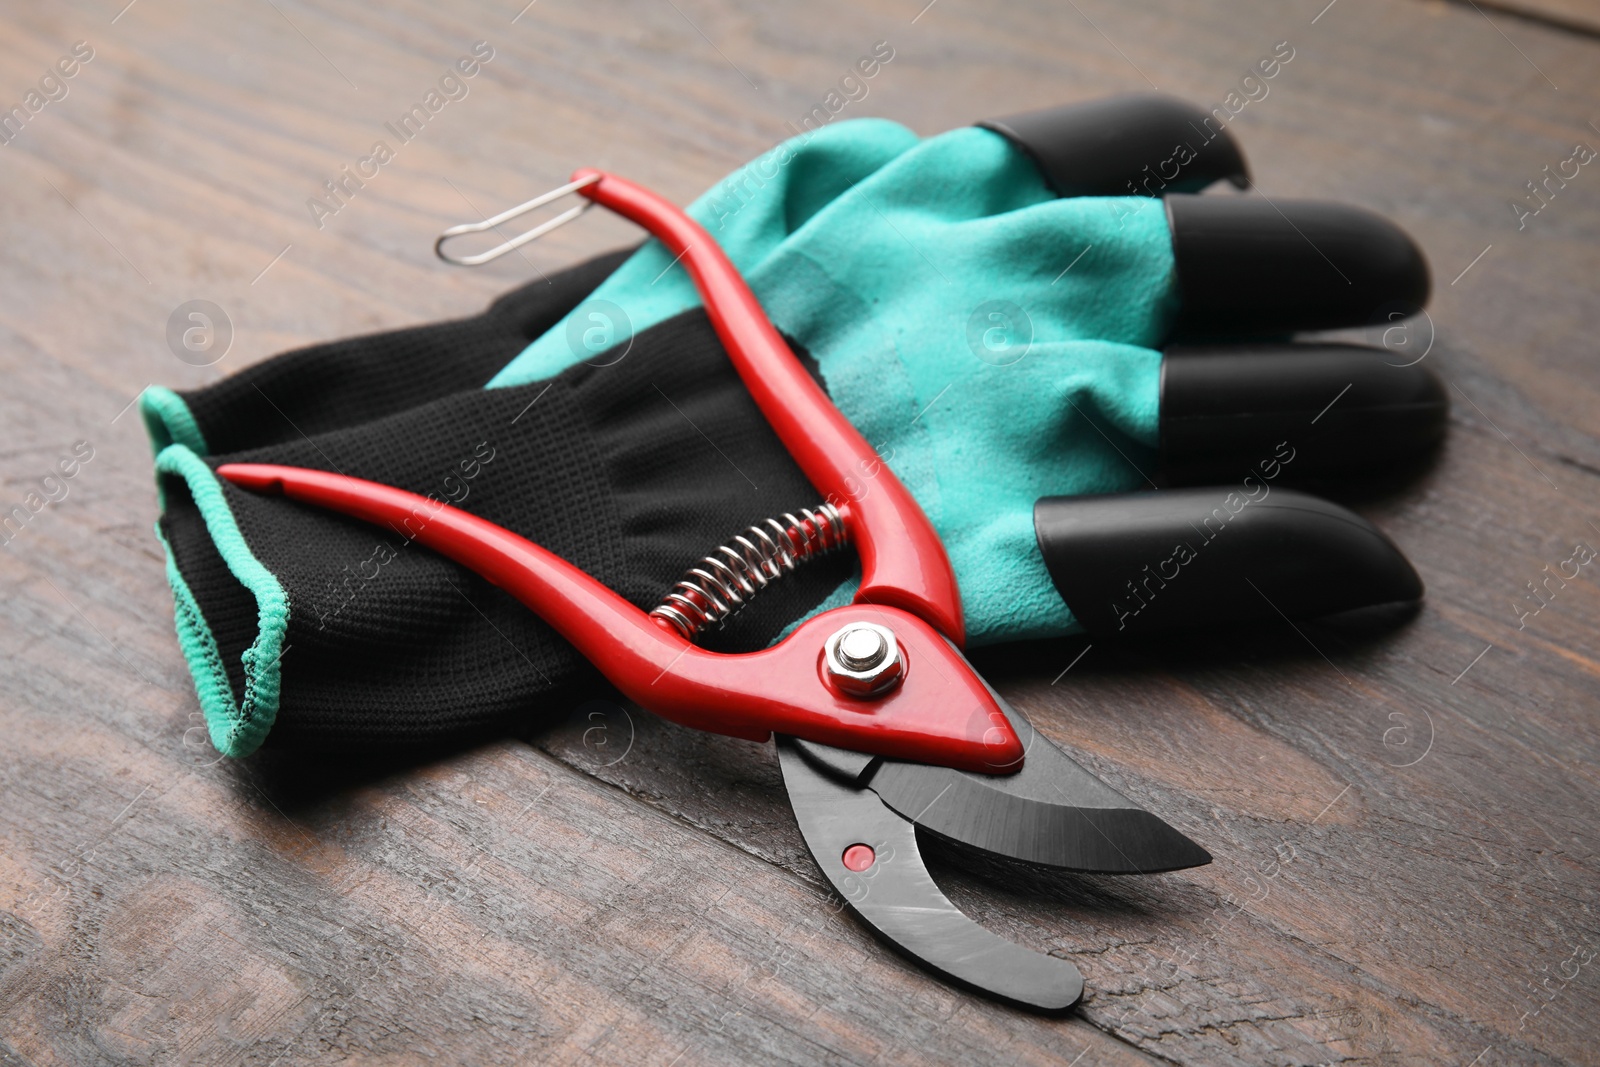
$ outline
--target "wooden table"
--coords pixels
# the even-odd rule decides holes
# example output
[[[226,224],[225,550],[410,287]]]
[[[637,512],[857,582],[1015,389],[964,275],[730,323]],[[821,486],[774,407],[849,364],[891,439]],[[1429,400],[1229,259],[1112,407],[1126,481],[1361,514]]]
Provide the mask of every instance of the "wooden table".
[[[11,2],[0,17],[0,105],[15,103],[79,40],[94,54],[0,151],[0,404],[4,511],[82,439],[94,456],[0,551],[0,1063],[590,1062],[673,1063],[1597,1063],[1600,1030],[1596,848],[1600,599],[1592,565],[1518,625],[1527,585],[1600,536],[1599,165],[1586,166],[1520,229],[1510,202],[1582,142],[1600,146],[1600,20],[1574,0],[1508,6],[1362,0],[1166,0],[1128,10],[1102,0],[993,9],[964,0],[805,4],[745,11],[723,0],[628,5],[355,3]],[[1013,647],[979,659],[1007,696],[1099,774],[1213,850],[1210,867],[1162,877],[998,886],[940,868],[952,898],[1001,934],[1075,960],[1091,990],[1075,1015],[1043,1019],[952,990],[886,951],[841,908],[812,865],[782,798],[772,750],[617,715],[586,744],[584,722],[406,767],[219,759],[209,748],[173,632],[146,447],[132,400],[148,382],[190,388],[296,344],[470,313],[530,273],[516,257],[476,273],[442,268],[429,249],[438,229],[557,185],[579,163],[615,168],[683,202],[779,139],[879,40],[895,54],[850,114],[889,116],[929,133],[1014,110],[1152,86],[1215,105],[1281,40],[1296,56],[1235,121],[1266,195],[1338,197],[1391,215],[1422,242],[1436,273],[1428,362],[1450,385],[1449,446],[1421,478],[1356,502],[1406,550],[1430,590],[1419,618],[1375,640],[1325,624],[1094,648],[1056,685],[1083,640]],[[481,75],[320,229],[306,203],[478,40],[495,49]],[[206,368],[175,360],[165,337],[170,312],[192,298],[219,303],[235,329],[227,358]],[[626,225],[592,215],[526,253],[543,270],[635,238]],[[1429,323],[1390,340],[1420,352]]]

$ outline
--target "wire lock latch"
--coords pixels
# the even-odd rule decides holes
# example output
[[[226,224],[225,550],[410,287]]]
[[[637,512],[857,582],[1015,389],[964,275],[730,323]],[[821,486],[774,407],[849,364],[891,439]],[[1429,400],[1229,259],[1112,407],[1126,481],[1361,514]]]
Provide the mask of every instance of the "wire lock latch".
[[[454,256],[446,252],[445,243],[454,237],[491,230],[504,223],[601,181],[602,174],[593,173],[543,194],[480,222],[460,224],[444,230],[437,239],[434,248],[439,258],[454,265],[475,266],[490,262],[531,242],[573,220],[594,206],[594,200],[585,199],[578,205],[487,251],[469,256]]]

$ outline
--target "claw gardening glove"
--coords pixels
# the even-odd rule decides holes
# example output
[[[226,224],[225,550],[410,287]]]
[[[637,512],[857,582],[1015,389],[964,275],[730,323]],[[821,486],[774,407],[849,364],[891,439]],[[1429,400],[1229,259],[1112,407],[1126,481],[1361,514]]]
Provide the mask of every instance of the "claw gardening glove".
[[[685,566],[747,524],[816,502],[812,491],[742,388],[680,269],[651,241],[621,265],[611,256],[508,295],[477,318],[293,352],[184,397],[153,389],[144,405],[157,457],[179,633],[217,749],[245,755],[265,739],[334,749],[410,745],[504,730],[536,713],[564,710],[602,683],[562,640],[508,596],[396,534],[219,483],[211,470],[221,462],[270,462],[335,470],[444,499],[528,537],[572,561],[645,609],[656,604]],[[1148,99],[1062,112],[1041,128],[1029,117],[925,140],[881,120],[843,123],[782,147],[689,208],[720,242],[823,386],[923,504],[945,541],[963,589],[968,633],[976,643],[1069,632],[1077,624],[1034,533],[1039,498],[1134,489],[1163,465],[1163,342],[1215,269],[1258,286],[1257,300],[1212,286],[1242,333],[1351,319],[1356,300],[1313,299],[1288,323],[1272,296],[1307,258],[1272,252],[1284,229],[1190,205],[1186,215],[1147,197],[1056,196],[1061,192],[1111,192],[1139,175],[1129,160],[1164,157],[1180,107]],[[727,649],[762,647],[795,621],[850,594],[848,554],[809,566],[768,591],[709,642]],[[1180,163],[1173,189],[1243,172],[1232,142],[1215,136]],[[1353,289],[1414,295],[1415,283],[1352,260]],[[1252,350],[1230,381],[1250,385],[1265,367],[1318,361]],[[1191,402],[1218,392],[1213,382],[1188,397],[1199,421],[1226,424],[1238,413]],[[1273,410],[1297,412],[1308,389],[1289,389]],[[1100,137],[1098,163],[1069,150]],[[1338,252],[1338,225],[1314,232]]]
[[[961,585],[969,637],[976,643],[1067,633],[1073,618],[1052,587],[1034,538],[1032,510],[1040,496],[1126,490],[1144,484],[1136,466],[1151,467],[1157,440],[1160,353],[1156,350],[1176,306],[1172,244],[1159,202],[1135,201],[1136,211],[1102,198],[1057,199],[1032,160],[990,129],[966,128],[918,143],[835,198],[769,252],[739,264],[775,326],[809,352],[832,399],[907,485],[941,534]],[[638,330],[700,305],[691,281],[660,245],[652,241],[576,309],[568,322],[581,324],[604,300],[620,308]],[[575,329],[557,326],[489,382],[498,389],[544,380],[579,361],[568,341]],[[739,215],[714,193],[688,210],[717,235],[738,225]],[[708,454],[702,476],[739,482],[739,456],[725,448],[727,462]],[[823,606],[848,602],[852,589],[839,588]]]

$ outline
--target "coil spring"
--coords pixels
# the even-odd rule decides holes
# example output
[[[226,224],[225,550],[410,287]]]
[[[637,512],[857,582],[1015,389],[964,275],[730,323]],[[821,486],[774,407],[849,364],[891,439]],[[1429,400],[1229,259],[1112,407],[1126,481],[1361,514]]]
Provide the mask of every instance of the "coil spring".
[[[671,623],[683,636],[691,641],[708,626],[721,625],[760,591],[801,564],[849,542],[839,511],[825,502],[814,509],[801,509],[799,516],[789,512],[749,528],[694,564],[650,614]]]

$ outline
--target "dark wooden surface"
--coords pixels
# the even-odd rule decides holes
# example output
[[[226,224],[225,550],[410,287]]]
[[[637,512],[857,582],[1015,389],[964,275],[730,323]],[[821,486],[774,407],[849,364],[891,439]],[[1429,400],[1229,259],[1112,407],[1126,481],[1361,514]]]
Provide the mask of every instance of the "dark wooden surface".
[[[1507,201],[1583,141],[1600,147],[1600,41],[1496,6],[1316,0],[996,7],[957,0],[739,8],[719,0],[645,4],[311,5],[298,1],[17,3],[0,13],[0,104],[11,105],[78,39],[96,55],[0,154],[0,505],[17,504],[77,439],[92,442],[95,458],[0,553],[0,1064],[337,1062],[1243,1064],[1582,1064],[1599,1060],[1600,918],[1595,914],[1600,601],[1593,564],[1518,628],[1524,585],[1600,538],[1599,163],[1585,168],[1520,233]],[[784,806],[772,750],[613,714],[585,744],[587,721],[408,767],[219,761],[207,744],[171,627],[146,446],[129,403],[148,382],[193,386],[300,343],[471,312],[520,279],[632,238],[629,228],[596,215],[490,270],[448,271],[429,252],[439,228],[556,185],[579,163],[617,168],[682,202],[774,142],[880,39],[896,54],[850,115],[885,114],[926,133],[1026,107],[1154,86],[1214,105],[1282,39],[1297,55],[1235,123],[1267,196],[1338,196],[1392,215],[1423,243],[1436,270],[1430,363],[1451,384],[1452,434],[1438,464],[1415,480],[1357,502],[1409,553],[1430,589],[1418,618],[1379,637],[1321,625],[1089,649],[1072,640],[998,650],[979,665],[1052,738],[1214,851],[1210,868],[1153,878],[999,886],[941,866],[951,896],[996,931],[1077,961],[1091,990],[1075,1016],[1044,1020],[953,991],[882,950],[825,889]],[[319,231],[304,203],[478,39],[497,50],[483,74]],[[164,340],[169,312],[196,297],[223,305],[237,333],[224,361],[198,369],[176,360]],[[1576,26],[1593,13],[1567,0],[1542,6]]]

